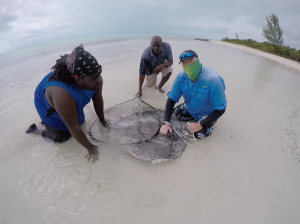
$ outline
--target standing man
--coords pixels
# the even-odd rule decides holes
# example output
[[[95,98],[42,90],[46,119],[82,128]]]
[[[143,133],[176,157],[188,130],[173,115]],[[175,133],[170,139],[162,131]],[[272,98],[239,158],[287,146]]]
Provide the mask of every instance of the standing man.
[[[172,68],[173,60],[172,51],[170,45],[167,43],[162,41],[161,37],[157,36],[153,36],[151,39],[151,45],[145,49],[142,55],[140,65],[139,74],[139,88],[136,96],[142,96],[142,88],[144,80],[146,74],[146,85],[150,87],[150,86],[154,86],[162,93],[166,92],[162,88],[165,83],[167,82],[171,75],[173,70]],[[161,81],[157,87],[156,82],[157,76],[161,71],[162,77]]]
[[[44,137],[60,143],[68,140],[72,136],[84,147],[88,150],[88,155],[85,157],[93,162],[99,159],[98,146],[92,144],[87,138],[80,126],[85,120],[83,109],[92,99],[95,111],[101,123],[107,125],[104,117],[102,91],[103,80],[101,76],[102,68],[98,63],[94,56],[84,50],[83,46],[81,44],[73,50],[71,54],[62,56],[52,68],[55,70],[44,77],[35,90],[34,101],[36,109],[45,127],[44,131],[38,130],[34,123],[27,129],[27,133],[33,132],[41,135]]]
[[[195,138],[204,138],[210,136],[212,132],[217,119],[223,115],[227,106],[227,103],[225,93],[225,86],[223,78],[210,68],[202,66],[198,58],[198,55],[193,50],[185,50],[179,57],[180,63],[182,62],[183,71],[178,74],[174,82],[171,90],[168,94],[164,119],[164,123],[160,130],[160,134],[166,134],[173,131],[170,125],[170,120],[174,105],[183,96],[186,102],[175,108],[173,115],[178,119],[182,121],[187,121],[194,118],[194,123],[188,123],[187,127],[190,133],[194,134]]]

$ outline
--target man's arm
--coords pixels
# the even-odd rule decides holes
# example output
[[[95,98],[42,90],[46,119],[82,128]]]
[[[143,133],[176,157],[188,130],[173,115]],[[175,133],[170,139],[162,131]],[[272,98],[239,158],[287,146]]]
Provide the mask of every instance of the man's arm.
[[[173,110],[174,106],[176,102],[169,98],[168,99],[166,103],[164,118],[164,122],[170,122],[171,117]]]
[[[171,115],[172,114],[175,103],[178,102],[182,95],[181,91],[180,90],[180,80],[181,76],[182,75],[178,74],[173,83],[171,91],[166,95],[168,95],[168,99],[166,103],[165,113],[164,118],[164,123],[161,127],[160,132],[162,134],[167,134],[169,130],[170,134],[172,131],[172,129],[169,123],[170,123]]]
[[[210,99],[213,105],[214,109],[205,119],[200,122],[192,123],[188,127],[189,131],[192,133],[196,132],[200,130],[210,123],[217,120],[220,117],[225,113],[225,111],[227,103],[225,93],[225,87],[219,78],[214,78],[216,79],[212,80],[212,85],[210,89]]]
[[[194,133],[201,130],[201,129],[206,127],[209,124],[214,121],[215,121],[225,113],[225,109],[221,110],[215,110],[210,113],[205,119],[200,121],[201,122],[197,122],[189,123],[191,124],[187,127],[190,132],[190,133]]]
[[[149,60],[144,57],[143,58],[144,52],[141,58],[139,72],[139,86],[138,91],[136,95],[142,96],[142,88],[145,77],[146,71],[146,67],[147,69],[150,65],[150,64]]]
[[[168,67],[173,65],[173,61],[167,61],[159,65],[153,70],[155,74],[157,74],[161,72],[161,71],[164,67]]]
[[[160,131],[161,134],[167,134],[169,130],[170,134],[172,131],[172,129],[170,125],[170,121],[174,106],[176,102],[169,98],[168,99],[166,103],[164,119],[164,123],[161,128]]]
[[[137,94],[137,95],[142,96],[142,88],[145,77],[145,74],[140,74],[139,77],[139,88]]]
[[[166,43],[163,43],[167,45],[165,46],[166,48],[167,53],[166,56],[166,62],[163,63],[157,66],[154,70],[154,71],[157,75],[160,71],[161,73],[162,68],[172,66],[173,64],[173,59],[172,50],[170,45]]]
[[[76,106],[76,102],[74,100],[67,92],[67,91],[59,87],[58,86],[55,90],[51,92],[51,98],[55,109],[70,132],[75,139],[84,147],[88,150],[89,154],[93,154],[92,158],[88,157],[93,161],[98,160],[98,147],[94,145],[89,141],[84,133],[78,123],[78,118]]]
[[[92,98],[95,111],[99,119],[102,124],[102,125],[106,126],[106,122],[104,116],[104,103],[103,99],[102,92],[103,81],[102,80],[101,88],[97,89],[94,94]]]
[[[225,109],[221,110],[215,110],[211,112],[213,113],[211,113],[203,120],[202,120],[199,122],[202,127],[204,127],[211,123],[211,122],[215,121],[221,117],[225,112]]]

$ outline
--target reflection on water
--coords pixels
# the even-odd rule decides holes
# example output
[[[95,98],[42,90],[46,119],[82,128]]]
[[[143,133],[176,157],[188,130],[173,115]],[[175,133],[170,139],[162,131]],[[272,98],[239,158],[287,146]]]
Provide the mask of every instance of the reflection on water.
[[[270,85],[275,77],[273,76],[272,75],[272,74],[274,71],[275,70],[273,66],[276,66],[276,63],[270,60],[265,60],[265,63],[259,63],[259,64],[256,68],[256,70],[253,75],[252,85],[250,85],[250,94],[262,95],[266,93],[269,85]]]

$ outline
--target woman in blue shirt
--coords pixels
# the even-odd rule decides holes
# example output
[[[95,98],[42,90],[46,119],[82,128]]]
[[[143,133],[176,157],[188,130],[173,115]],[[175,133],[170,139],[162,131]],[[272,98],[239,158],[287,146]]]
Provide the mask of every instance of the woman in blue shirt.
[[[94,162],[99,159],[98,146],[92,144],[87,138],[80,126],[85,120],[83,109],[92,99],[94,104],[95,111],[101,123],[107,125],[104,117],[103,106],[102,89],[103,81],[101,75],[102,69],[93,55],[84,50],[83,46],[80,45],[73,50],[71,54],[67,54],[58,59],[53,67],[54,71],[45,76],[36,88],[34,100],[35,106],[45,128],[44,131],[38,130],[36,125],[32,124],[26,131],[28,133],[33,132],[41,135],[56,142],[62,142],[66,141],[72,136],[84,147],[88,150],[88,154],[86,158]]]

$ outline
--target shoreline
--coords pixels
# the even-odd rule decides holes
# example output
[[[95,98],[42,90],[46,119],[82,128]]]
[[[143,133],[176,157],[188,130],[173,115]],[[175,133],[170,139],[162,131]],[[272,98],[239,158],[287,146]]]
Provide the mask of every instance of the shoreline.
[[[210,137],[198,141],[196,146],[193,139],[179,158],[156,165],[142,162],[124,153],[121,145],[109,145],[95,142],[99,147],[99,160],[95,164],[87,163],[85,158],[87,151],[72,137],[66,143],[55,144],[39,136],[26,134],[24,130],[32,123],[36,123],[39,129],[44,129],[34,105],[34,92],[38,84],[49,71],[59,56],[71,52],[73,41],[66,45],[60,42],[16,52],[13,56],[7,55],[5,61],[9,66],[0,66],[0,76],[4,77],[0,83],[0,116],[1,124],[0,158],[1,194],[10,199],[0,205],[1,216],[0,223],[14,223],[21,222],[37,224],[54,222],[68,224],[85,223],[87,219],[92,224],[98,224],[99,220],[109,224],[128,223],[183,223],[241,223],[245,224],[260,223],[298,223],[300,214],[291,209],[300,207],[300,151],[300,119],[300,75],[299,71],[251,53],[220,45],[189,39],[164,38],[171,45],[174,58],[173,73],[164,86],[166,93],[161,93],[153,87],[147,87],[141,99],[148,104],[158,109],[164,109],[168,98],[167,93],[172,87],[178,73],[182,71],[182,65],[178,63],[178,56],[186,49],[192,49],[198,53],[203,63],[222,76],[225,82],[228,106],[224,115],[218,120],[213,133]],[[81,39],[87,51],[91,52],[103,68],[102,76],[104,81],[102,92],[105,110],[132,99],[138,90],[139,64],[143,50],[149,46],[150,39],[139,38],[115,42],[97,42],[89,43],[90,39]],[[89,132],[97,118],[92,100],[84,107],[85,119],[82,129],[90,140]],[[145,155],[151,152],[146,144]],[[129,107],[124,107],[124,111],[129,110],[136,111]],[[178,104],[184,101],[182,96]]]
[[[221,41],[210,40],[211,43],[214,43],[228,46],[232,47],[249,52],[254,54],[257,55],[270,59],[279,63],[295,69],[299,71],[300,71],[300,63],[293,61],[289,59],[284,58],[270,53],[262,51],[252,48],[240,45],[229,43]]]

